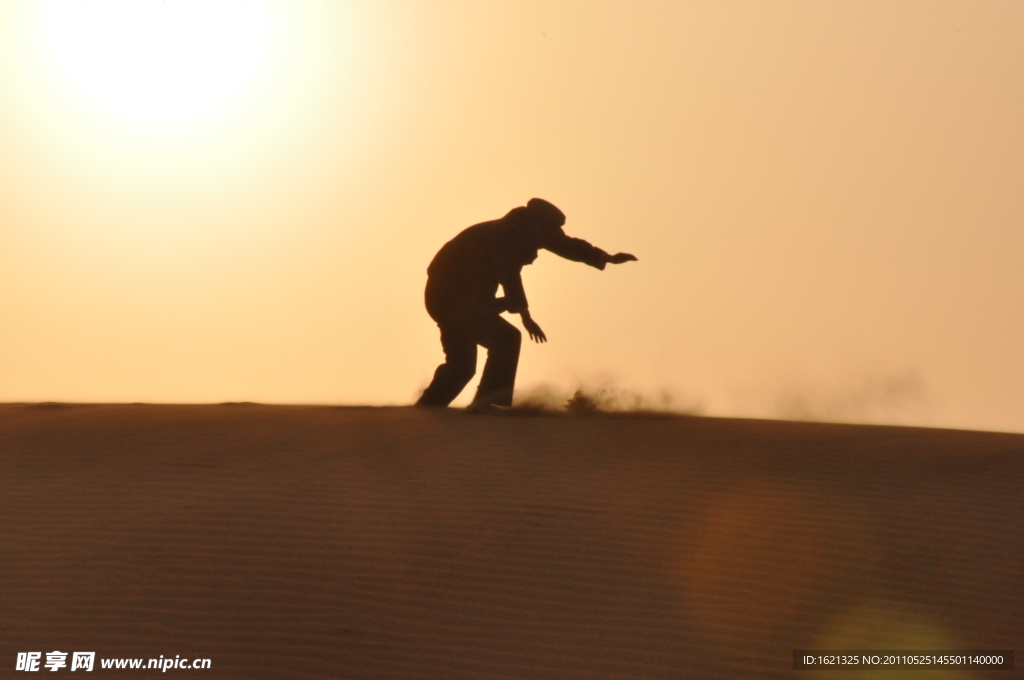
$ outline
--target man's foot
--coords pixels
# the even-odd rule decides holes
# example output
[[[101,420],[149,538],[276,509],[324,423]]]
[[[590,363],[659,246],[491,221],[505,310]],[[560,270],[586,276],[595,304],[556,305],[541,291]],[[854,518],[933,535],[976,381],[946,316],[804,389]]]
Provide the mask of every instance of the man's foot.
[[[426,389],[414,405],[421,408],[446,408],[449,403],[439,403],[437,399]]]
[[[481,401],[479,402],[475,401],[465,408],[465,412],[472,415],[483,415],[494,414],[499,411],[498,407],[485,401]]]

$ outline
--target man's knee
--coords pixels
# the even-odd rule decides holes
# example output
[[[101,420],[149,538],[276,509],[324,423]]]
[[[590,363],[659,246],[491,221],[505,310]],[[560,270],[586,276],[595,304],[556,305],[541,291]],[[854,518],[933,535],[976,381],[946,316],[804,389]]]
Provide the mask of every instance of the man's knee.
[[[508,323],[503,329],[500,336],[500,341],[503,346],[518,351],[522,342],[522,334],[520,330]]]

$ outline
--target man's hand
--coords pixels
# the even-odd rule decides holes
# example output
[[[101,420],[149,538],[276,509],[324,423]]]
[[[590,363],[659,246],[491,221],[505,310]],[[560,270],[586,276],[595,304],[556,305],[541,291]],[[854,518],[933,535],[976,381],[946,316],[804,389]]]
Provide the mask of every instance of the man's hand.
[[[520,314],[523,325],[527,331],[531,339],[539,344],[547,341],[546,335],[544,333],[537,323],[533,320],[528,310],[524,309]]]
[[[547,341],[546,336],[538,324],[531,319],[523,318],[523,324],[532,340],[538,343],[542,343]]]
[[[630,261],[637,261],[637,259],[634,255],[620,252],[614,255],[610,255],[606,256],[606,262],[613,264],[621,264]]]

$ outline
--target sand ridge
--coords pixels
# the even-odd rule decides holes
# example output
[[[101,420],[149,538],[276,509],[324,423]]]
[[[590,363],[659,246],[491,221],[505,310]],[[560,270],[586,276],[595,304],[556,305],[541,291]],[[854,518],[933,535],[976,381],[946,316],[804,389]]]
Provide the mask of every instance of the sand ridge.
[[[213,669],[189,674],[220,678],[579,678],[790,677],[792,649],[820,647],[1019,648],[1024,627],[1024,494],[1024,435],[692,417],[471,417],[454,410],[237,405],[52,405],[0,405],[0,536],[6,555],[0,563],[0,660],[11,673],[17,651],[95,650],[100,657],[210,657]]]

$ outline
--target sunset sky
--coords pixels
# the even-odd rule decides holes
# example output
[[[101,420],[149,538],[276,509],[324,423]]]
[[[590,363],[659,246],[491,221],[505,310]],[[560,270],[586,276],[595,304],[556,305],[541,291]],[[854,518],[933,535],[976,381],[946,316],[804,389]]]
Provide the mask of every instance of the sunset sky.
[[[426,268],[437,249],[464,227],[497,217],[537,195],[567,213],[566,231],[608,250],[633,252],[640,261],[600,271],[544,253],[523,274],[532,311],[550,343],[524,343],[518,386],[614,386],[713,415],[806,418],[1024,431],[1024,4],[1017,2],[583,2],[576,0],[368,1],[0,0],[0,401],[164,402],[411,404],[442,358],[436,327],[422,308]]]

